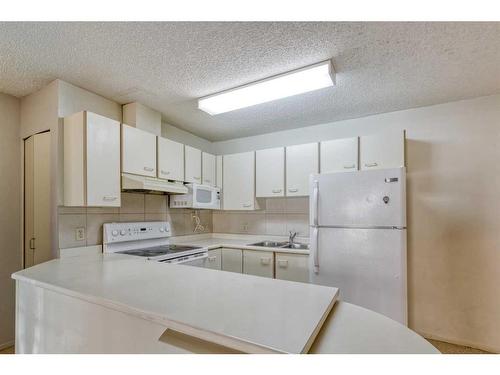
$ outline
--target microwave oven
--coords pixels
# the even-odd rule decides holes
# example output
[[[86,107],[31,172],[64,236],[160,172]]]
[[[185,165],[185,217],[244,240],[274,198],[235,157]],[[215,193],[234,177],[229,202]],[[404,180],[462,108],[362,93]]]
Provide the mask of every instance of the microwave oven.
[[[188,190],[187,194],[170,195],[170,208],[181,208],[204,209],[209,209],[216,210],[220,209],[220,190],[219,188],[207,185],[195,184],[187,184],[186,186]]]

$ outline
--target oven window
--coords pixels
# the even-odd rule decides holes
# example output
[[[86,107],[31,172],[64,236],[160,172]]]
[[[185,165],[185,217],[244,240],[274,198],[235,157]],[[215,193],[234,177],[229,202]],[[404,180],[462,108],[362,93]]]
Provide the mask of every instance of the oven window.
[[[199,203],[211,203],[212,190],[198,189],[200,188],[196,189],[196,202]]]

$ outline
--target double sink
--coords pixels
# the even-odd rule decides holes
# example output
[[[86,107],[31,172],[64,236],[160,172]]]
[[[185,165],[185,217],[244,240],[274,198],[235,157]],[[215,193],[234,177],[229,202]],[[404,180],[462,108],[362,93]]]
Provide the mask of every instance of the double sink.
[[[250,246],[256,246],[272,248],[294,249],[308,250],[310,245],[306,244],[296,243],[286,241],[282,242],[272,241],[262,241],[260,242],[254,243],[247,245]]]

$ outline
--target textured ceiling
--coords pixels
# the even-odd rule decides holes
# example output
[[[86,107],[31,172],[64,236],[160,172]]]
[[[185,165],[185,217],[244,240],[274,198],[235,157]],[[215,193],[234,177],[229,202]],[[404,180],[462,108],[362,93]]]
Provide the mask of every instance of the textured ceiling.
[[[0,23],[0,91],[17,96],[30,94],[54,79],[59,78],[122,103],[138,101],[162,112],[164,121],[210,140],[221,140],[299,127],[496,93],[500,93],[500,23],[209,23],[168,23]],[[211,117],[196,108],[196,98],[324,60],[332,57],[337,74],[337,86]]]

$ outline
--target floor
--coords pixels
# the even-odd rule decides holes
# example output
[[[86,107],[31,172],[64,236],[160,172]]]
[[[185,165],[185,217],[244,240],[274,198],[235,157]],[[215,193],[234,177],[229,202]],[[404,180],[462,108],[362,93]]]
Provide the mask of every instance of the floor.
[[[491,353],[477,349],[472,348],[448,343],[440,341],[432,340],[428,339],[428,341],[444,354],[491,354]],[[0,354],[14,354],[14,346],[3,349],[4,350],[0,350]]]

